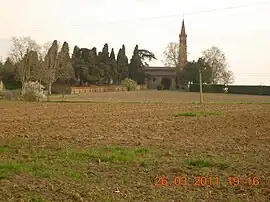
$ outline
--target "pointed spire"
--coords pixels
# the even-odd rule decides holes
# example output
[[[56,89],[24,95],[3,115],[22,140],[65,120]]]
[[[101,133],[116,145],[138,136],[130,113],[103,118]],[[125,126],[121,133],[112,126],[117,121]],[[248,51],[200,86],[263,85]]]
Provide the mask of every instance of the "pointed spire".
[[[184,36],[186,35],[185,28],[184,20],[183,18],[181,30],[181,34],[179,35]]]

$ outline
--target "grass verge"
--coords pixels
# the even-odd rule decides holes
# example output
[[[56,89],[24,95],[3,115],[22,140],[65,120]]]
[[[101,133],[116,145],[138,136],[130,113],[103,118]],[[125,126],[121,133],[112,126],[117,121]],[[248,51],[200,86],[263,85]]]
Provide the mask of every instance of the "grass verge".
[[[174,115],[175,117],[186,116],[205,116],[218,115],[222,115],[223,113],[224,112],[214,111],[200,111],[196,112],[184,112],[178,113]]]
[[[205,156],[201,155],[199,156],[192,157],[190,158],[185,160],[185,163],[189,166],[199,168],[208,168],[215,167],[221,170],[223,170],[229,167],[229,163],[223,160],[215,158],[211,156]]]
[[[104,162],[113,163],[132,163],[141,165],[145,165],[150,162],[154,154],[154,152],[147,148],[134,148],[112,147],[102,147],[87,149],[64,149],[57,151],[53,151],[42,149],[38,149],[34,150],[27,154],[24,152],[20,151],[16,155],[9,147],[5,146],[6,147],[0,147],[0,153],[12,154],[13,157],[14,153],[21,161],[9,160],[4,160],[0,162],[0,179],[8,178],[14,174],[23,173],[31,173],[35,176],[45,178],[52,178],[58,176],[66,176],[75,179],[82,179],[84,174],[76,169],[76,165],[85,165],[91,162],[100,163]]]

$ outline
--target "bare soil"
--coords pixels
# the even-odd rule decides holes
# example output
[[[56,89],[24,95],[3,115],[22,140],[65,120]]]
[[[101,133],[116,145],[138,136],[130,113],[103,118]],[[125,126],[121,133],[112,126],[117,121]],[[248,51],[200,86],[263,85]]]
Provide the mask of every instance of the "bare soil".
[[[270,197],[270,105],[257,103],[249,104],[243,102],[265,102],[270,101],[270,97],[206,94],[204,98],[209,101],[232,102],[232,104],[206,104],[202,105],[178,102],[196,102],[199,94],[168,92],[158,92],[154,92],[101,93],[94,93],[90,95],[79,95],[76,99],[69,96],[69,100],[116,101],[111,103],[50,103],[0,102],[0,201],[135,201],[268,201]],[[137,103],[115,103],[123,101],[132,101]],[[163,100],[171,103],[158,103]],[[138,103],[149,101],[157,103]],[[174,116],[180,113],[185,115]]]
[[[146,90],[148,91],[118,92],[96,93],[75,94],[71,95],[65,95],[63,99],[61,95],[57,95],[50,98],[53,100],[58,100],[60,99],[72,101],[85,101],[108,102],[152,102],[175,103],[192,103],[200,101],[200,94],[198,93],[188,92],[168,91]],[[203,93],[203,101],[209,103],[235,103],[264,102],[270,103],[270,96],[257,96],[251,95],[229,94],[225,94],[217,93],[219,94],[209,93]]]

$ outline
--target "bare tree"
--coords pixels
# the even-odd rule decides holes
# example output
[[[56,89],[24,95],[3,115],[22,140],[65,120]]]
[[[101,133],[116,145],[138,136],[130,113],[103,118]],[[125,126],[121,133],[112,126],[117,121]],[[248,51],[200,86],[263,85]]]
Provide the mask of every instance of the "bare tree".
[[[21,82],[24,87],[24,83],[30,81],[28,80],[39,78],[39,73],[38,69],[39,69],[41,64],[39,60],[41,49],[40,45],[34,40],[29,37],[12,37],[10,41],[11,43],[11,50],[10,57],[11,61],[15,64],[15,67],[18,78]]]
[[[221,83],[225,84],[225,85],[234,83],[235,82],[235,78],[233,72],[231,70],[227,70],[227,71],[222,72],[221,77]]]
[[[48,86],[48,94],[51,94],[51,89],[52,85],[57,79],[61,78],[65,78],[65,79],[74,77],[74,72],[72,66],[71,59],[69,53],[69,47],[67,42],[64,42],[60,52],[58,52],[58,44],[57,40],[54,40],[51,46],[48,51],[47,55],[45,56],[44,63],[44,81]]]
[[[29,37],[12,37],[10,43],[11,41],[11,50],[10,57],[13,61],[13,62],[17,63],[21,62],[26,54],[30,51],[34,51],[39,55],[40,55],[41,49],[40,45],[34,40]]]
[[[179,63],[179,45],[178,43],[174,43],[172,42],[168,44],[164,52],[163,52],[165,60],[164,62],[165,66],[170,67],[177,67]]]
[[[206,63],[211,67],[212,72],[212,76],[211,83],[215,84],[220,83],[225,83],[229,81],[232,82],[233,80],[233,72],[228,70],[228,66],[225,55],[221,51],[218,47],[214,46],[212,46],[212,47],[204,51],[203,52],[203,58]]]

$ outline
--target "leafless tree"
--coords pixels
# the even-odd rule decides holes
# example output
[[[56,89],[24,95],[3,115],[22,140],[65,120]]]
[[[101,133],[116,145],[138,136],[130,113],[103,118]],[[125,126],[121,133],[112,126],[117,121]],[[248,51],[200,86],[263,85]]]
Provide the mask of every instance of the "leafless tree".
[[[212,73],[212,79],[211,83],[215,84],[220,83],[230,83],[234,81],[233,72],[229,70],[228,69],[228,64],[226,60],[225,54],[221,52],[221,51],[218,47],[214,46],[212,46],[212,47],[204,51],[203,52],[203,57],[202,57],[207,64],[211,67]]]
[[[163,51],[165,61],[164,62],[165,66],[170,67],[177,67],[179,63],[179,44],[177,43],[172,43],[174,42],[170,43],[169,43],[166,48],[164,52]]]
[[[41,46],[34,40],[30,37],[12,37],[10,43],[11,41],[11,50],[10,57],[13,61],[13,62],[17,63],[21,62],[26,54],[31,51],[35,51],[39,56],[41,52]]]
[[[235,82],[235,78],[233,72],[231,70],[227,70],[227,71],[222,72],[221,79],[221,83],[225,84],[225,85],[234,83]]]
[[[18,78],[21,82],[24,87],[24,83],[28,81],[33,79],[37,79],[40,77],[39,72],[40,67],[41,69],[41,64],[39,60],[41,53],[41,46],[34,40],[30,37],[26,37],[12,37],[10,41],[11,43],[11,48],[10,57],[9,57],[14,64],[14,67],[16,70]]]

